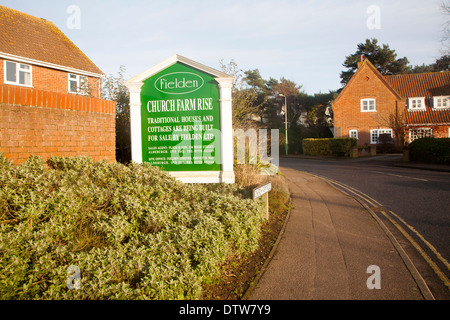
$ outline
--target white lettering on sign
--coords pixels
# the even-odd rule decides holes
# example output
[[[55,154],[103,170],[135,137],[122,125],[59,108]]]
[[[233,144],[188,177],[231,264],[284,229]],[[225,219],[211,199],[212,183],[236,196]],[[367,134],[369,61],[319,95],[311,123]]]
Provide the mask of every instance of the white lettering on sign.
[[[199,87],[198,82],[197,80],[186,80],[183,76],[182,80],[180,80],[176,78],[172,81],[168,81],[165,79],[160,79],[159,89],[160,88],[165,90],[169,89],[188,88],[195,88]]]
[[[265,185],[254,189],[253,192],[253,199],[257,199],[258,198],[264,194],[270,191],[271,189],[271,183],[269,183]]]
[[[193,99],[182,99],[160,100],[149,100],[147,103],[147,111],[150,113],[172,112],[189,111],[194,111],[201,110],[199,111],[209,110],[213,110],[213,98],[195,98]],[[213,116],[204,116],[205,121],[212,121]]]
[[[164,93],[169,94],[184,94],[193,92],[199,89],[203,86],[204,82],[203,78],[195,73],[187,72],[175,72],[167,74],[160,77],[156,80],[154,85],[157,90]]]

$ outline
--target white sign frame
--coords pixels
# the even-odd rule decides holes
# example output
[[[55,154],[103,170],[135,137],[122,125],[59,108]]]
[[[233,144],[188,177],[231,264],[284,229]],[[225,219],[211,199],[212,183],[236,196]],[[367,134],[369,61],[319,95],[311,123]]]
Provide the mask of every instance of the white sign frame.
[[[140,92],[143,85],[143,81],[161,71],[178,62],[179,62],[212,75],[218,83],[220,98],[219,102],[220,107],[221,147],[221,171],[178,171],[168,172],[177,179],[186,183],[235,183],[235,177],[233,169],[234,157],[232,120],[232,89],[234,77],[184,57],[176,54],[143,72],[131,78],[125,82],[125,86],[129,89],[130,95],[130,118],[131,140],[131,149],[132,161],[138,163],[142,163],[141,104]]]

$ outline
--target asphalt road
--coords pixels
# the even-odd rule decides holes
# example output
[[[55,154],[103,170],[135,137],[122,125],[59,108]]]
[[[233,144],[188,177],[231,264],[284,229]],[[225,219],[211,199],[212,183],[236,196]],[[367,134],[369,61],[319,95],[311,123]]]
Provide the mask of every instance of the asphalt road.
[[[300,157],[280,157],[280,166],[307,172],[330,179],[334,182],[335,186],[350,194],[359,198],[375,211],[390,227],[395,236],[408,251],[418,268],[432,287],[436,287],[436,295],[448,297],[450,271],[448,263],[450,259],[450,172],[444,172],[398,167],[401,162],[401,155],[380,155],[375,157],[352,159],[311,159]]]

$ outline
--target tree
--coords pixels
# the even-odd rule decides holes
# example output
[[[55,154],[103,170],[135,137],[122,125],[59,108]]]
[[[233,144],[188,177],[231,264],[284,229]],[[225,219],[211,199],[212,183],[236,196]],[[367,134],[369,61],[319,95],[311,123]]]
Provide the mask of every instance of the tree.
[[[392,129],[394,137],[394,142],[398,150],[400,150],[404,147],[405,143],[406,125],[406,115],[404,110],[400,106],[396,105],[395,110],[391,113],[385,115],[381,113],[374,114],[374,119],[382,126],[386,126]],[[386,149],[386,143],[382,149]]]
[[[235,77],[235,81],[232,93],[233,97],[233,127],[244,129],[263,126],[273,129],[281,129],[280,136],[280,150],[284,153],[285,117],[282,111],[285,101],[279,94],[286,96],[288,112],[289,153],[296,153],[301,152],[301,141],[303,137],[327,137],[331,136],[329,116],[325,114],[332,99],[336,97],[336,92],[324,93],[309,95],[302,91],[302,86],[282,76],[279,80],[271,77],[267,80],[262,77],[258,69],[251,69],[243,72],[232,59],[227,65],[221,59],[220,64],[222,71]],[[311,125],[307,128],[298,122],[300,115],[310,110]],[[260,117],[259,124],[252,120],[255,115]]]
[[[301,112],[300,97],[306,94],[301,90],[303,85],[299,85],[292,81],[283,77],[278,80],[272,78],[268,81],[268,85],[270,90],[273,94],[273,98],[277,99],[273,102],[273,109],[276,114],[284,114],[287,109],[288,124],[289,126],[293,124],[297,121],[299,117]],[[287,106],[285,106],[285,99],[280,96],[280,94],[286,97]]]
[[[450,71],[450,55],[446,54],[448,55],[444,55],[439,58],[433,63],[429,65],[421,64],[423,65],[417,65],[411,68],[411,73],[418,73],[433,72]]]
[[[357,45],[357,52],[346,57],[343,66],[348,69],[340,74],[342,84],[345,85],[356,71],[362,55],[365,58],[370,60],[374,66],[378,69],[381,74],[386,75],[403,73],[407,73],[411,68],[408,66],[409,60],[405,57],[398,59],[395,50],[390,49],[388,44],[378,45],[378,39],[366,39],[366,43],[361,43]]]
[[[436,60],[437,61],[433,64],[434,70],[432,71],[436,72],[443,71],[450,71],[450,51],[449,54],[445,55],[444,55]]]
[[[253,105],[255,108],[255,112],[260,118],[262,124],[263,122],[263,118],[269,114],[273,114],[273,102],[271,101],[273,97],[273,93],[270,86],[270,82],[263,79],[258,69],[252,69],[244,72],[244,78],[245,86],[254,96]],[[267,119],[272,120],[272,116],[269,116]]]
[[[228,64],[225,63],[223,59],[222,58],[219,62],[220,67],[222,71],[223,72],[229,75],[234,77],[233,84],[233,90],[239,90],[242,88],[243,84],[243,74],[242,70],[238,67],[237,63],[232,59]]]
[[[130,101],[128,88],[124,85],[125,79],[124,80],[125,66],[120,66],[117,78],[111,75],[105,77],[102,88],[102,98],[108,100],[116,101],[116,147],[117,154],[116,156],[118,162],[127,163],[131,160],[131,144],[130,121]]]
[[[257,97],[254,92],[248,89],[243,89],[239,90],[233,90],[232,95],[232,106],[233,128],[240,128],[244,129],[252,126],[252,115],[257,113],[258,109],[256,103]]]
[[[234,77],[232,92],[232,109],[233,127],[236,128],[245,129],[252,126],[252,116],[258,112],[258,106],[257,101],[258,97],[256,92],[249,87],[246,82],[244,73],[233,59],[226,64],[223,59],[219,61],[221,71]]]

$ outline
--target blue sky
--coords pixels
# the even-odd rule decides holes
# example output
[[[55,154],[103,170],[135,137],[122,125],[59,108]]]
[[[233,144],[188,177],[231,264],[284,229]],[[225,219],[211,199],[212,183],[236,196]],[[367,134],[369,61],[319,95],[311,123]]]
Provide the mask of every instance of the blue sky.
[[[340,88],[340,74],[346,56],[355,52],[357,44],[374,37],[396,50],[399,58],[406,56],[412,65],[433,63],[442,53],[441,32],[445,19],[439,8],[441,0],[359,0],[312,0],[308,1],[292,0],[281,1],[247,0],[185,0],[144,1],[134,0],[122,1],[90,0],[68,1],[2,0],[1,5],[52,21],[106,74],[117,74],[120,64],[127,68],[126,78],[130,78],[173,55],[179,54],[219,70],[219,60],[227,62],[233,59],[242,70],[258,69],[264,79],[284,77],[302,85],[305,92],[311,94]],[[71,5],[79,8],[79,25],[73,18],[74,11],[66,12]]]

